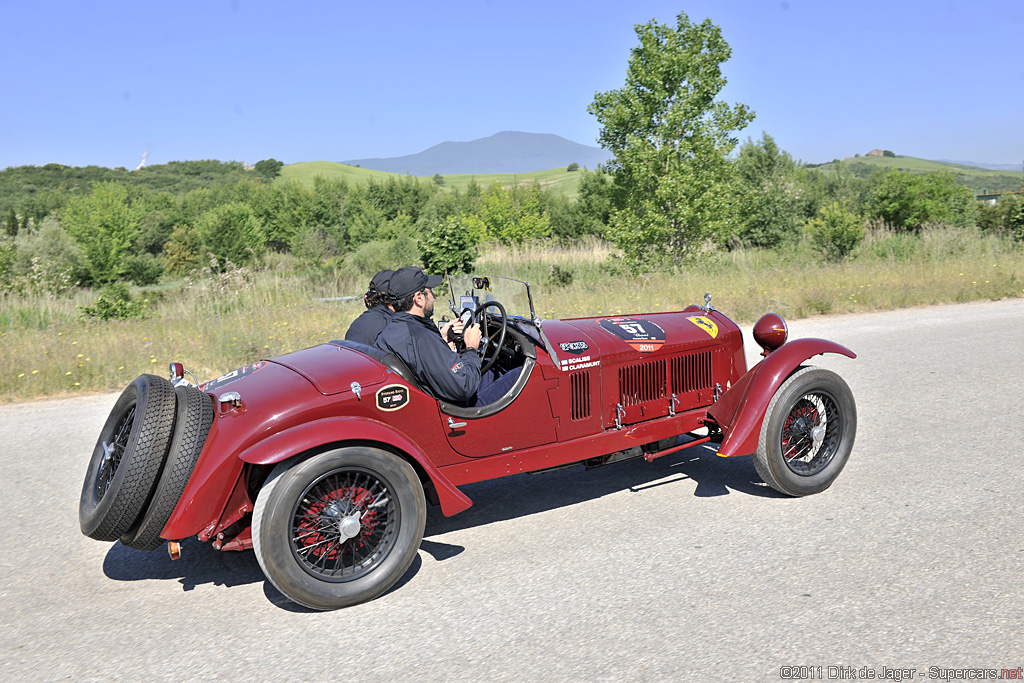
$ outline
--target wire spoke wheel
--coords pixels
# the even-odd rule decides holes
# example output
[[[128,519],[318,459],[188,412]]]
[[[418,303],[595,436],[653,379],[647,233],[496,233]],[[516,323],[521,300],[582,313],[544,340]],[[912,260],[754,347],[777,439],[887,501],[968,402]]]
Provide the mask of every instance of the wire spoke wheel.
[[[388,590],[403,577],[417,555],[425,527],[426,511],[423,485],[412,465],[396,454],[372,447],[350,446],[296,458],[276,466],[257,495],[252,518],[252,539],[257,558],[267,578],[282,594],[297,603],[318,610],[336,609],[372,600]]]
[[[391,485],[381,476],[362,469],[341,468],[327,473],[310,484],[297,501],[292,515],[291,548],[303,569],[315,577],[329,581],[348,581],[360,578],[385,559],[394,545],[397,530],[401,522],[401,509],[391,493]]]
[[[111,444],[102,443],[104,454],[98,465],[99,471],[97,472],[93,498],[94,504],[99,502],[108,491],[121,463],[122,458],[128,446],[131,432],[134,425],[136,410],[136,404],[132,404],[128,411],[119,422],[115,429],[115,435]]]
[[[842,417],[834,398],[825,392],[815,392],[802,395],[793,406],[783,424],[780,447],[786,463],[794,473],[804,476],[813,475],[825,468],[837,453],[842,431]]]
[[[845,466],[853,447],[857,422],[856,407],[852,393],[841,377],[830,371],[814,367],[803,367],[794,372],[776,391],[766,410],[754,459],[755,468],[765,483],[783,494],[794,496],[808,495],[822,491],[829,487]]]

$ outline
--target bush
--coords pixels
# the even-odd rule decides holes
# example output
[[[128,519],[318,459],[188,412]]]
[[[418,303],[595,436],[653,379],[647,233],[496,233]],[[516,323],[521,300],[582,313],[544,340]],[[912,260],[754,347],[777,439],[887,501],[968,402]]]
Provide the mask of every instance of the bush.
[[[221,261],[230,261],[236,264],[248,264],[263,253],[265,241],[262,225],[249,206],[241,202],[232,202],[217,207],[203,214],[196,228],[204,250],[214,255]]]
[[[300,230],[293,239],[291,253],[305,263],[319,265],[337,258],[342,253],[337,241],[324,226],[315,226]]]
[[[941,223],[960,228],[975,224],[978,208],[970,189],[955,183],[955,174],[944,172],[921,174],[911,174],[896,170],[876,172],[871,179],[867,206],[868,214],[873,218],[880,218],[894,228],[917,231],[927,223]]]
[[[0,288],[3,288],[5,283],[10,283],[12,276],[12,271],[17,252],[13,240],[4,237],[0,237]]]
[[[577,162],[572,162],[567,166],[566,171],[569,172],[574,172],[579,170],[579,166]]]
[[[821,210],[817,217],[807,222],[806,228],[815,246],[819,248],[828,260],[843,260],[857,245],[863,239],[865,232],[862,217],[849,212],[844,205],[835,201]]]
[[[396,269],[406,266],[418,264],[420,259],[419,247],[415,239],[410,236],[406,235],[389,240],[375,240],[362,245],[348,257],[348,264],[354,269],[366,275],[368,280],[373,274],[385,269]]]
[[[124,262],[124,272],[127,279],[137,286],[144,286],[155,285],[160,281],[165,269],[162,259],[147,252],[134,254],[127,257]]]
[[[574,279],[574,273],[568,268],[563,269],[557,264],[551,264],[549,271],[549,280],[552,285],[562,287],[571,285]]]
[[[420,253],[425,269],[428,273],[465,273],[471,270],[476,257],[475,246],[470,233],[458,218],[448,217],[438,223],[429,231],[420,247]]]
[[[1007,233],[1017,241],[1024,241],[1024,197],[1011,195],[1000,199],[996,205],[999,227]]]
[[[77,286],[80,280],[87,278],[82,250],[57,221],[47,217],[36,231],[21,232],[13,243],[16,249],[16,257],[10,268],[10,274],[15,277],[19,276],[23,278],[22,284],[34,291],[52,294],[65,294]]]
[[[92,306],[80,306],[79,309],[83,317],[99,319],[105,321],[113,320],[144,319],[148,308],[148,301],[141,296],[132,298],[127,286],[122,283],[113,283],[104,286]]]
[[[175,226],[168,242],[164,245],[164,260],[166,271],[173,273],[185,273],[199,267],[200,261],[201,240],[196,230],[186,225]]]

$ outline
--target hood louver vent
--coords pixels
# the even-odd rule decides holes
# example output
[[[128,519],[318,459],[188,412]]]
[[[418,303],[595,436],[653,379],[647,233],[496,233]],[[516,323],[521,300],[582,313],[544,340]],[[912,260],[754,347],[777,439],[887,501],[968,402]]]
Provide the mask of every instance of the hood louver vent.
[[[575,421],[589,418],[591,413],[590,375],[588,371],[582,370],[570,374],[571,402],[571,419]]]
[[[671,359],[671,374],[672,392],[678,395],[713,388],[712,371],[712,355],[710,350],[677,357]]]
[[[650,401],[667,399],[666,364],[664,359],[660,359],[625,367],[619,369],[619,384],[620,404],[625,407],[633,406]]]

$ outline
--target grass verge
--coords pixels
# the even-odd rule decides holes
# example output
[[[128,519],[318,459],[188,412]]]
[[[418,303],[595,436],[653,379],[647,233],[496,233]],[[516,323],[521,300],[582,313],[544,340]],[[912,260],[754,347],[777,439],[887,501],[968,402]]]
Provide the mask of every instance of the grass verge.
[[[751,322],[769,310],[789,318],[883,310],[914,306],[1024,296],[1024,248],[1006,239],[964,230],[933,229],[911,238],[873,229],[850,261],[836,264],[824,263],[805,244],[780,251],[744,250],[720,253],[677,272],[633,276],[616,272],[618,260],[612,247],[598,240],[571,246],[533,244],[522,248],[492,245],[482,252],[475,270],[531,282],[539,315],[551,319],[677,310],[712,293],[714,305],[739,323]],[[0,400],[8,402],[120,389],[143,372],[165,375],[168,361],[180,360],[203,381],[253,361],[343,337],[350,322],[363,310],[361,299],[369,274],[304,269],[295,261],[281,256],[254,272],[244,269],[172,283],[143,294],[150,298],[150,317],[142,320],[104,322],[82,318],[79,307],[93,302],[94,294],[83,290],[63,298],[33,294],[0,294]],[[347,295],[355,297],[346,301],[319,301]]]

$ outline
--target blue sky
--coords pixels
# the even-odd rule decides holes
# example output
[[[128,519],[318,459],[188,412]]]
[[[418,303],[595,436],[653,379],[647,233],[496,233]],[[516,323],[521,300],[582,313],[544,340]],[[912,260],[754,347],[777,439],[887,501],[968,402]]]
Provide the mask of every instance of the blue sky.
[[[924,158],[1019,164],[1024,158],[1024,4],[1018,0],[961,2],[802,0],[561,2],[557,0],[400,2],[217,0],[58,2],[6,2],[0,12],[0,167],[50,163],[135,167],[147,151],[149,164],[188,159],[314,161],[412,155],[439,142],[472,140],[506,130],[553,134],[594,146],[599,126],[586,109],[596,92],[622,87],[630,49],[637,44],[633,26],[652,19],[673,25],[680,10],[696,22],[708,18],[720,26],[734,53],[723,69],[729,81],[721,98],[750,106],[758,116],[739,138],[771,134],[783,149],[806,162],[820,162],[881,148]]]

